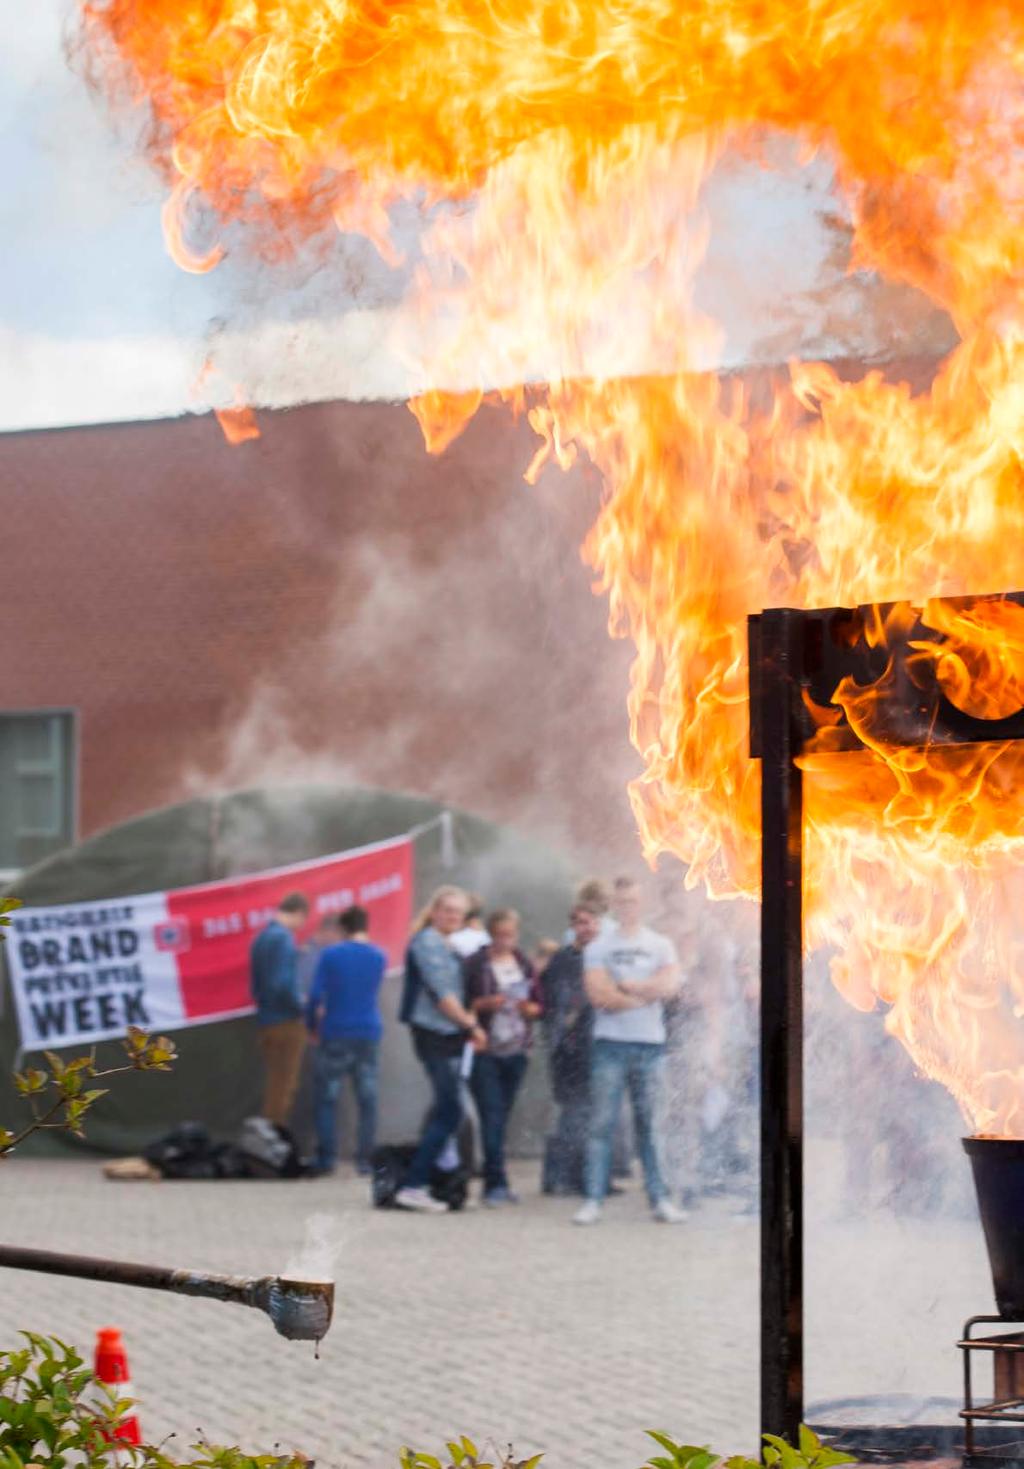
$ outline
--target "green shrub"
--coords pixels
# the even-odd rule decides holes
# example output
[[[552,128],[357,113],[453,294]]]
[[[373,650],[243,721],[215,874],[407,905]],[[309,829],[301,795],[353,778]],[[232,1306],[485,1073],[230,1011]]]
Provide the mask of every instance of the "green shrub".
[[[130,1465],[132,1469],[301,1469],[304,1459],[275,1454],[248,1455],[236,1447],[225,1448],[202,1443],[192,1445],[187,1461],[171,1457],[164,1446],[132,1446],[114,1438],[119,1420],[133,1409],[132,1399],[116,1400],[110,1389],[97,1381],[78,1353],[60,1340],[22,1331],[25,1347],[0,1352],[0,1469],[112,1469],[118,1465]]]
[[[810,1429],[801,1426],[798,1448],[773,1435],[765,1435],[761,1460],[740,1456],[725,1458],[705,1447],[680,1444],[663,1432],[647,1430],[662,1452],[649,1457],[641,1469],[738,1469],[829,1469],[854,1462],[851,1456],[824,1446]],[[517,1461],[510,1445],[506,1453],[495,1456],[496,1462],[490,1458],[482,1458],[475,1444],[466,1437],[446,1443],[448,1463],[434,1455],[405,1448],[400,1453],[400,1469],[536,1469],[543,1456],[539,1454],[525,1461]]]
[[[78,1137],[84,1136],[82,1122],[94,1103],[107,1093],[108,1088],[85,1088],[86,1080],[101,1079],[131,1071],[168,1071],[177,1055],[174,1043],[167,1036],[153,1038],[137,1027],[129,1027],[122,1045],[128,1059],[124,1065],[97,1070],[94,1051],[66,1062],[52,1050],[44,1053],[48,1070],[30,1068],[14,1074],[15,1087],[28,1105],[32,1117],[15,1133],[0,1124],[0,1160],[35,1132],[49,1130],[66,1131]]]

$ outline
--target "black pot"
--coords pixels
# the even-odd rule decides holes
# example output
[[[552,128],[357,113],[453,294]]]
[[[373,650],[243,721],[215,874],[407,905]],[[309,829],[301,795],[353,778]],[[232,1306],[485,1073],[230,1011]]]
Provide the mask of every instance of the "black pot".
[[[969,1137],[962,1140],[971,1162],[980,1214],[988,1252],[998,1310],[1004,1317],[1024,1321],[1024,1140],[996,1138]]]

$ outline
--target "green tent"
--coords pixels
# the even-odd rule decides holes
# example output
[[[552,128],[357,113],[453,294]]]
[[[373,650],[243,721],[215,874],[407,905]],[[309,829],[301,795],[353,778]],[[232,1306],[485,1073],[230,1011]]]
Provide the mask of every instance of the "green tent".
[[[381,790],[317,785],[255,789],[198,799],[159,810],[109,830],[56,855],[21,875],[11,890],[27,905],[62,904],[161,891],[282,866],[415,832],[415,895],[419,905],[439,882],[456,882],[482,894],[489,905],[511,905],[522,913],[525,944],[563,932],[572,878],[564,859],[520,834],[460,811],[449,811],[447,840],[442,805],[421,798]],[[119,1076],[89,1116],[87,1146],[107,1152],[133,1152],[181,1120],[201,1121],[216,1138],[234,1138],[242,1119],[258,1110],[261,1078],[251,1017],[183,1029],[174,1036],[181,1057],[171,1073]],[[415,1135],[428,1096],[404,1027],[395,1018],[400,980],[388,981],[383,1001],[386,1029],[381,1058],[381,1141],[399,1141]],[[0,1117],[9,1126],[25,1109],[7,1078],[13,1067],[34,1063],[32,1054],[21,1055],[6,965],[0,995]],[[537,1061],[517,1112],[511,1143],[521,1151],[536,1152],[545,1127],[548,1106],[545,1067]],[[118,1064],[123,1055],[119,1042],[103,1042],[96,1048],[99,1066]],[[59,1133],[32,1140],[34,1148],[81,1145]],[[300,1136],[308,1131],[308,1097],[300,1097],[294,1120]]]

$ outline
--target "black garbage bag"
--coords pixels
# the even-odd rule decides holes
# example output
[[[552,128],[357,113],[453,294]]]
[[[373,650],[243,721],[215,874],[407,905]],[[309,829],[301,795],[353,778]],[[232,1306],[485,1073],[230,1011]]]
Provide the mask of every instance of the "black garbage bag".
[[[214,1142],[203,1123],[184,1121],[143,1149],[143,1156],[168,1179],[207,1180],[250,1176],[242,1153],[231,1144]]]
[[[376,1148],[372,1156],[371,1198],[375,1207],[385,1208],[394,1207],[395,1196],[401,1187],[418,1147],[417,1143],[400,1145],[383,1145]],[[429,1189],[433,1197],[446,1204],[453,1211],[461,1210],[466,1201],[471,1176],[469,1168],[461,1166],[453,1170],[434,1169]]]

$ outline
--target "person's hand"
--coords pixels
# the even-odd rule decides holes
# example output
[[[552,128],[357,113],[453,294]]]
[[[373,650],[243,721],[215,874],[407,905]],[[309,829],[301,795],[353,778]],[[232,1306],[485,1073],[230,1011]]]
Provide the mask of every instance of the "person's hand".
[[[486,1032],[480,1027],[476,1025],[470,1033],[468,1038],[475,1052],[481,1052],[486,1050],[488,1042]]]
[[[478,1013],[491,1013],[496,1012],[504,1007],[505,1003],[505,997],[500,993],[498,994],[479,998],[475,1003],[475,1008]]]
[[[518,1009],[521,1016],[529,1020],[537,1018],[541,1012],[541,1007],[537,1002],[527,999],[518,1001]]]
[[[655,997],[647,980],[627,980],[620,981],[619,987],[622,993],[640,1004],[651,1003]]]

